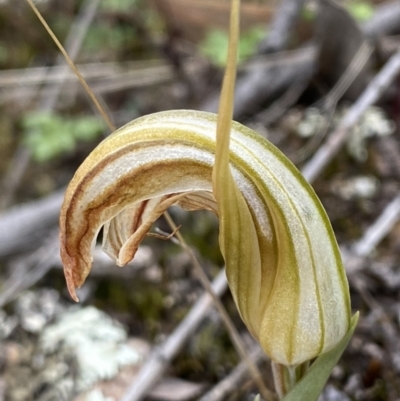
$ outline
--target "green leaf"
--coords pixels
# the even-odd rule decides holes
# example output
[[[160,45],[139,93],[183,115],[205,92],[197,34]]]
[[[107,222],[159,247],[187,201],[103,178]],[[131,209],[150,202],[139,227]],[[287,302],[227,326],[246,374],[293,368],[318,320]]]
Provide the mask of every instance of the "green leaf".
[[[351,325],[349,330],[345,337],[335,346],[335,348],[319,356],[311,366],[306,374],[288,394],[284,397],[282,401],[316,401],[320,395],[332,371],[351,338],[358,322],[359,313],[357,312],[353,317],[351,321]]]

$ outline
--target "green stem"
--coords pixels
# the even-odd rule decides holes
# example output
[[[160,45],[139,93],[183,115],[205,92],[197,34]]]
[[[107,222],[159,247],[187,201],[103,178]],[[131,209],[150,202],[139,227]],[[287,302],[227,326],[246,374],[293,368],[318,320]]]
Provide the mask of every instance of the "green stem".
[[[288,366],[272,362],[272,369],[275,387],[276,391],[278,395],[279,399],[283,399],[286,394],[292,390],[297,383],[306,373],[309,366],[309,362],[307,361],[302,364],[294,366]]]

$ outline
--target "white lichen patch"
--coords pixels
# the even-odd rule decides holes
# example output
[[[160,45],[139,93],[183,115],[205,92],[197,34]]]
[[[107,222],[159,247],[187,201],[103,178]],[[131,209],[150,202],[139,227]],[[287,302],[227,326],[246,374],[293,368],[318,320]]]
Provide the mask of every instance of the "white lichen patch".
[[[326,124],[326,117],[320,109],[312,107],[305,110],[303,118],[298,125],[297,132],[300,137],[307,138],[311,137],[319,133],[323,128]]]
[[[86,395],[85,401],[115,401],[115,399],[111,397],[105,397],[101,390],[97,389],[93,389],[95,390],[90,391],[87,396]]]
[[[59,293],[55,290],[43,289],[36,292],[31,291],[27,291],[21,294],[16,301],[15,308],[16,313],[19,318],[20,325],[25,331],[36,334],[40,333],[48,323],[65,311],[65,307],[61,305]]]
[[[133,348],[126,344],[127,335],[123,327],[104,313],[93,307],[69,311],[63,314],[56,323],[45,328],[39,340],[40,347],[44,354],[49,354],[60,351],[60,348],[71,354],[77,360],[78,375],[76,385],[79,392],[89,390],[96,381],[115,378],[121,366],[136,364],[140,359],[139,355]]]
[[[360,199],[368,199],[372,198],[376,195],[379,188],[379,181],[376,177],[370,176],[357,176],[341,180],[334,180],[331,185],[332,192],[336,194],[341,198],[345,200]]]
[[[349,153],[357,162],[364,162],[367,158],[368,154],[367,153],[366,143],[367,138],[385,136],[392,134],[395,130],[395,125],[393,121],[388,119],[382,109],[373,106],[368,108],[358,123],[353,128],[351,134],[348,138],[346,146]]]
[[[358,162],[364,162],[367,158],[367,138],[386,136],[392,134],[395,130],[395,123],[387,117],[384,111],[380,107],[372,106],[367,108],[365,112],[356,124],[352,127],[346,143],[346,149],[350,156]],[[302,115],[298,111],[297,114],[292,113],[292,117],[297,116],[296,128],[295,130],[298,136],[305,138],[310,138],[318,134],[323,134],[332,132],[341,123],[343,116],[345,116],[348,110],[348,107],[342,107],[335,111],[332,120],[332,124],[329,124],[327,113],[315,107],[310,107],[305,110]]]

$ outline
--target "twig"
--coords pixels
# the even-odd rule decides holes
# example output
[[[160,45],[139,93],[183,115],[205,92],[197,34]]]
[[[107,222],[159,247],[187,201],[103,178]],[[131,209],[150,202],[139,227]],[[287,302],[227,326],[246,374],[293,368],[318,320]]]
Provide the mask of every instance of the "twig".
[[[99,95],[101,95],[122,90],[136,89],[149,87],[153,85],[159,85],[170,81],[173,79],[172,72],[165,69],[153,69],[147,73],[132,71],[113,75],[94,80],[95,82],[91,83],[92,90]],[[0,102],[0,106],[5,103],[14,102],[18,102],[25,97],[30,96],[34,93],[36,87],[27,86],[14,91],[8,91],[1,96]],[[77,86],[76,80],[73,80],[70,85],[63,90],[63,94],[69,96],[76,92]],[[48,92],[46,88],[42,92],[45,96]]]
[[[65,187],[44,198],[20,205],[14,207],[0,215],[0,257],[2,257],[34,247],[43,240],[44,233],[48,232],[49,228],[55,226],[58,220],[61,206],[64,195]]]
[[[341,254],[348,274],[350,278],[355,277],[360,270],[362,270],[365,264],[365,260],[380,242],[390,231],[393,227],[400,219],[400,195],[397,195],[386,207],[374,222],[370,225],[361,238],[350,247],[341,247]]]
[[[0,293],[0,308],[17,298],[21,291],[31,287],[47,274],[57,259],[57,251],[59,250],[58,235],[51,234],[47,238],[42,246],[35,252],[27,258],[14,265],[12,275],[3,283]]]
[[[304,49],[298,49],[297,52],[303,52],[302,57],[295,59],[289,59],[287,64],[283,64],[278,68],[256,68],[239,78],[235,95],[235,111],[234,118],[239,119],[250,112],[259,110],[260,105],[272,99],[284,91],[295,82],[306,82],[310,79],[314,72],[318,52],[314,46],[310,46]],[[388,11],[384,9],[384,5],[378,8],[372,19],[362,26],[363,33],[372,38],[384,35],[387,31],[391,32],[394,28],[398,28],[400,24],[400,19],[399,0],[393,2],[387,7]],[[219,93],[213,93],[200,107],[202,110],[216,112],[218,104]],[[389,14],[392,8],[393,13]]]
[[[364,41],[359,48],[357,52],[338,81],[330,91],[323,101],[324,103],[324,108],[329,109],[334,108],[338,102],[349,88],[361,71],[369,59],[373,52],[373,48],[368,41]]]
[[[213,304],[213,300],[209,294],[205,293],[198,300],[184,319],[175,329],[164,343],[157,347],[155,349],[144,364],[137,376],[121,400],[122,401],[140,401],[147,394],[149,389],[154,385],[163,374],[173,358],[177,355],[183,345],[196,329],[206,314],[209,309]],[[225,274],[225,271],[221,271],[211,285],[214,293],[220,296],[227,290],[228,286]]]
[[[318,148],[318,147],[325,137],[331,125],[337,103],[345,93],[355,80],[369,59],[373,51],[373,47],[366,41],[364,41],[343,74],[338,81],[321,102],[322,106],[322,110],[326,110],[327,117],[319,131],[305,146],[293,154],[290,158],[295,164],[301,163],[304,160]]]
[[[373,17],[369,20],[362,24],[362,28],[363,32],[369,37],[383,36],[400,30],[400,0],[394,0],[396,1],[385,2],[377,6],[374,13]]]
[[[313,182],[317,176],[327,165],[337,153],[348,136],[350,132],[350,128],[356,124],[367,108],[376,102],[382,95],[400,71],[400,51],[393,55],[382,69],[375,77],[357,100],[348,111],[335,130],[329,137],[325,143],[320,147],[311,160],[307,163],[303,169],[303,174],[308,181]]]
[[[243,360],[233,371],[216,385],[208,392],[197,401],[220,401],[224,399],[229,395],[235,392],[243,381],[248,375],[248,368]],[[254,363],[257,364],[267,359],[267,358],[262,349],[256,344],[249,353],[249,356]]]
[[[65,43],[65,48],[68,53],[71,60],[75,60],[81,48],[89,28],[93,20],[96,15],[100,0],[86,0],[83,4],[81,11],[72,25],[68,36]],[[65,76],[58,84],[49,86],[53,92],[44,98],[42,106],[43,110],[51,110],[53,109],[62,90],[65,82]],[[60,55],[57,58],[56,65],[63,65],[65,61],[64,56]]]
[[[237,330],[218,296],[214,292],[208,278],[193,251],[187,244],[181,233],[177,230],[176,226],[167,211],[164,216],[173,231],[175,232],[179,242],[182,247],[189,255],[196,270],[196,272],[202,284],[208,293],[210,294],[226,328],[236,350],[244,362],[245,362],[257,385],[261,394],[266,401],[272,399],[273,395],[266,387],[262,379],[262,375],[257,367],[250,358],[248,354]]]
[[[377,302],[368,289],[364,280],[354,277],[353,278],[353,285],[360,294],[364,302],[377,317],[383,334],[384,344],[386,348],[392,367],[396,373],[400,373],[400,366],[396,360],[400,352],[400,346],[396,339],[399,338],[399,331],[395,324],[391,320],[386,311],[379,302]]]
[[[88,95],[95,106],[112,132],[115,130],[114,125],[105,111],[102,105],[84,79],[79,70],[74,63],[73,59],[69,55],[68,51],[64,47],[58,39],[37,8],[33,2],[33,0],[26,0],[44,27],[47,31],[51,38],[57,46],[64,58],[67,63],[71,69],[75,74]],[[86,0],[89,1],[94,1],[98,2],[100,0]]]
[[[360,276],[360,271],[365,265],[365,260],[383,238],[389,233],[392,228],[400,219],[400,193],[386,207],[380,215],[375,221],[365,232],[363,236],[351,248],[350,253],[344,253],[343,258],[345,264],[350,265],[353,258],[356,262],[352,264],[349,276],[349,280],[352,285],[360,294],[364,301],[368,306],[379,318],[379,322],[382,330],[384,341],[389,357],[390,362],[392,367],[396,373],[400,373],[400,368],[396,359],[400,353],[400,347],[398,343],[395,339],[399,337],[399,332],[396,326],[391,320],[386,311],[374,298],[367,288],[366,283]]]
[[[2,283],[0,291],[0,308],[12,301],[16,299],[21,292],[33,286],[46,275],[48,271],[54,267],[58,269],[63,268],[60,256],[58,232],[53,229],[48,232],[46,238],[40,247],[35,252],[13,259],[9,263],[10,276]],[[91,277],[116,277],[122,279],[131,279],[139,271],[154,264],[153,252],[149,246],[140,245],[134,259],[126,265],[125,269],[119,269],[115,267],[115,262],[103,252],[100,246],[95,247],[93,251],[93,266],[91,272]]]
[[[239,119],[250,110],[257,110],[260,104],[275,97],[295,82],[306,81],[310,79],[314,71],[316,63],[317,50],[316,46],[312,45],[294,51],[278,53],[261,58],[266,61],[271,60],[271,62],[255,63],[254,67],[249,69],[247,74],[238,80],[235,94],[234,115],[234,119]],[[219,94],[213,94],[199,107],[203,110],[212,112],[216,112],[218,108]]]
[[[362,238],[353,245],[352,250],[356,255],[366,257],[373,251],[375,247],[390,231],[400,218],[400,195],[397,195],[386,207],[380,215],[371,226],[367,229]]]
[[[97,93],[102,94],[135,88],[142,88],[154,85],[158,85],[172,80],[173,78],[172,70],[168,67],[162,68],[154,68],[149,71],[129,71],[119,74],[113,78],[105,79],[92,85],[93,90]]]
[[[17,87],[21,87],[44,84],[53,84],[62,81],[66,83],[76,82],[76,75],[73,73],[68,65],[56,65],[48,67],[33,67],[16,69],[0,71],[0,87],[10,89]],[[112,76],[117,76],[122,72],[134,72],[146,74],[163,74],[171,70],[170,66],[160,59],[151,59],[143,61],[105,62],[100,62],[77,64],[77,67],[85,79],[100,79]],[[191,59],[188,64],[194,64]]]
[[[22,145],[16,153],[2,182],[2,196],[0,200],[0,209],[5,208],[9,205],[28,165],[31,155],[30,151]],[[99,2],[99,0],[86,0],[83,5],[80,13],[72,25],[66,42],[68,51],[72,58],[76,58],[87,31],[96,13]],[[64,80],[61,80],[58,84],[54,84],[46,88],[46,93],[42,95],[39,109],[43,111],[50,111],[55,108],[58,97],[61,92]],[[59,56],[56,63],[61,64],[63,61]],[[31,0],[27,0],[35,10],[36,8]],[[39,13],[38,16],[43,19]],[[46,24],[43,20],[42,23]]]
[[[30,151],[24,145],[19,145],[9,165],[1,184],[0,206],[0,210],[7,208],[11,204],[14,197],[16,191],[20,183],[28,165],[31,155]]]
[[[298,82],[294,82],[285,92],[282,96],[275,101],[265,110],[259,113],[255,116],[255,120],[258,121],[266,126],[270,125],[283,116],[289,108],[295,104],[305,89],[309,82],[302,80]]]
[[[271,24],[270,32],[259,48],[259,52],[265,54],[283,50],[286,46],[290,36],[304,4],[304,0],[283,0],[278,9]]]

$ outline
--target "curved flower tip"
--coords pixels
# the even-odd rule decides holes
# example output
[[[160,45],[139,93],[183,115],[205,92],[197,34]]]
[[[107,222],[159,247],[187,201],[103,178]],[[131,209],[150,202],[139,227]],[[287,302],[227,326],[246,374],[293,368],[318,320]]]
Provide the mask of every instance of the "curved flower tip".
[[[234,298],[243,319],[250,331],[260,342],[266,353],[276,362],[288,365],[298,364],[329,350],[347,333],[350,320],[350,307],[348,286],[337,245],[326,215],[312,189],[292,164],[271,144],[247,128],[237,123],[232,123],[229,156],[229,185],[212,176],[216,146],[215,139],[217,116],[209,113],[182,110],[159,113],[140,118],[120,129],[100,144],[85,161],[76,173],[67,190],[60,218],[61,255],[69,290],[76,301],[75,288],[81,286],[90,270],[92,261],[91,253],[99,231],[103,227],[103,249],[121,266],[132,260],[140,243],[158,217],[174,203],[188,210],[206,209],[214,212],[220,216],[220,246],[225,259],[228,280]]]

